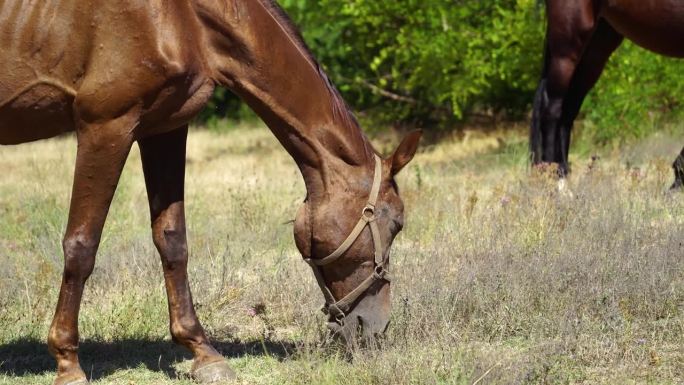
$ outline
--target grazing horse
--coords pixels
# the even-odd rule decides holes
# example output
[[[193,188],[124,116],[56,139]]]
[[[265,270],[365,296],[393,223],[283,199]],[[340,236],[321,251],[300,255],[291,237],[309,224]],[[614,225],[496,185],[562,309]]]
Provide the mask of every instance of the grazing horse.
[[[620,45],[626,37],[642,47],[662,55],[684,58],[684,2],[677,0],[546,0],[548,25],[546,35],[545,60],[542,78],[535,96],[530,139],[530,148],[533,164],[558,163],[560,176],[565,176],[569,170],[568,155],[572,127],[585,97],[598,80],[610,56]],[[684,182],[684,150],[674,164],[676,180],[673,187],[680,187]]]
[[[49,331],[48,345],[58,364],[56,385],[88,384],[78,358],[78,317],[84,284],[92,272],[105,219],[127,156],[134,142],[139,145],[150,207],[153,241],[162,259],[173,339],[191,350],[195,358],[191,372],[196,380],[206,383],[231,379],[234,375],[222,356],[213,348],[195,314],[187,276],[188,255],[184,211],[185,148],[189,121],[202,109],[217,85],[233,90],[257,112],[298,165],[308,192],[294,222],[295,245],[312,268],[324,295],[331,329],[346,337],[361,329],[365,337],[384,332],[390,315],[389,248],[403,224],[403,206],[393,177],[414,157],[421,132],[410,133],[390,158],[381,159],[281,9],[272,0],[133,0],[111,1],[77,0],[44,1],[0,0],[0,144],[11,145],[48,138],[74,131],[78,145],[71,203],[63,244],[64,270],[55,316]]]

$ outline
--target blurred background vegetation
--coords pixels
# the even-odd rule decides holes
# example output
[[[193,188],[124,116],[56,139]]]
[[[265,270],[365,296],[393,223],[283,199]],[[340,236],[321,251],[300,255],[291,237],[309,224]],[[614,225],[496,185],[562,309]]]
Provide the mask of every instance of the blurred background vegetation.
[[[528,119],[532,99],[541,71],[544,34],[546,18],[543,2],[536,0],[401,0],[388,2],[373,0],[278,0],[301,30],[305,40],[367,129],[377,131],[394,127],[418,126],[428,130],[442,131],[477,125],[491,126],[503,122],[524,122]],[[679,61],[650,53],[630,43],[625,43],[612,58],[601,80],[585,102],[582,121],[577,130],[585,142],[607,144],[626,139],[642,137],[664,126],[664,122],[682,115],[679,100],[684,94],[684,76]],[[224,90],[219,89],[201,118],[208,127],[227,127],[216,123],[222,119],[247,120],[256,118],[235,96]]]

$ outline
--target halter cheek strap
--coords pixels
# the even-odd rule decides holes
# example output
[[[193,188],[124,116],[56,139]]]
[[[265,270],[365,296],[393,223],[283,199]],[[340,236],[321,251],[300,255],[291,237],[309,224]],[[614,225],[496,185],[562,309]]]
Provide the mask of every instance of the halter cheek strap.
[[[323,311],[327,314],[332,315],[338,323],[342,325],[346,316],[355,302],[376,282],[382,280],[390,282],[389,272],[385,269],[387,261],[384,257],[384,251],[375,214],[376,204],[379,193],[382,175],[382,162],[377,153],[374,157],[375,163],[375,171],[373,183],[368,201],[362,211],[360,219],[344,242],[332,253],[323,259],[305,259],[312,269],[326,301]],[[372,274],[342,299],[336,300],[331,291],[326,284],[322,275],[321,266],[329,265],[337,260],[348,251],[367,225],[370,229],[374,245],[374,269]]]

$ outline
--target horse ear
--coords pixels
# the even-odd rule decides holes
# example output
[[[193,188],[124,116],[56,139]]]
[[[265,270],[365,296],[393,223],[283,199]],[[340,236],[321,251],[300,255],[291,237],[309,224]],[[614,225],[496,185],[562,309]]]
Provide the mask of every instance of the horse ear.
[[[391,174],[393,176],[400,172],[413,158],[417,150],[422,133],[422,130],[417,130],[407,134],[391,157]]]

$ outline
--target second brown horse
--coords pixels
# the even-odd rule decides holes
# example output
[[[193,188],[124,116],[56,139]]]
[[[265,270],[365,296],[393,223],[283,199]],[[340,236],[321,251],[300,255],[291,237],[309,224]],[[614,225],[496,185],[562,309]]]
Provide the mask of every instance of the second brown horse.
[[[546,0],[548,24],[546,38],[544,71],[535,98],[530,143],[533,164],[557,163],[562,177],[569,171],[568,158],[571,131],[584,99],[598,80],[609,58],[626,37],[637,44],[658,54],[674,57],[684,57],[684,2],[676,0]],[[676,179],[673,188],[684,185],[684,149],[674,165]]]

